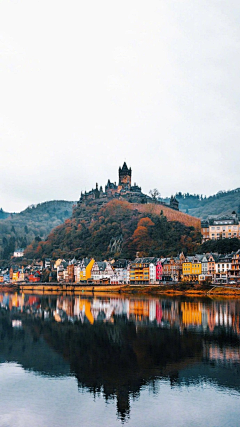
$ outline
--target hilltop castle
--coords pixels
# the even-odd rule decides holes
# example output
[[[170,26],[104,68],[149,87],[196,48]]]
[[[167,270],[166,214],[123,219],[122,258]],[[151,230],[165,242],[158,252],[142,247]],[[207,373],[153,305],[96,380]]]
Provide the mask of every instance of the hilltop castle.
[[[98,187],[98,185],[96,182],[96,188],[88,192],[82,193],[79,202],[84,203],[82,202],[89,203],[94,202],[98,204],[103,204],[114,198],[121,200],[125,200],[132,203],[146,203],[152,199],[150,197],[142,193],[141,188],[136,183],[132,186],[131,180],[132,174],[131,168],[128,168],[126,162],[124,162],[123,166],[119,167],[118,176],[119,174],[118,186],[115,182],[111,182],[109,178],[104,191],[102,186]]]
[[[119,175],[118,186],[115,182],[111,182],[109,178],[104,191],[102,186],[98,187],[98,183],[96,183],[96,188],[84,193],[82,192],[78,203],[93,204],[102,205],[113,199],[123,200],[127,201],[131,203],[152,203],[153,199],[147,195],[142,193],[141,188],[135,182],[133,186],[131,180],[132,176],[132,172],[131,168],[128,168],[126,162],[124,162],[123,166],[119,167],[118,174]],[[171,197],[170,203],[170,207],[178,211],[178,202],[175,197]]]

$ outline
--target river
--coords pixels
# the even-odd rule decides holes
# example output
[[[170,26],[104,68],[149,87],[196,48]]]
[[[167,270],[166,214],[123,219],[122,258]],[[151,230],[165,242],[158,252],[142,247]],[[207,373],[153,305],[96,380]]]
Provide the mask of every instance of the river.
[[[223,300],[207,298],[161,298],[110,296],[99,297],[95,295],[64,296],[60,295],[8,294],[0,293],[0,427],[57,427],[132,426],[136,427],[183,426],[239,426],[240,410],[240,300],[228,299]]]

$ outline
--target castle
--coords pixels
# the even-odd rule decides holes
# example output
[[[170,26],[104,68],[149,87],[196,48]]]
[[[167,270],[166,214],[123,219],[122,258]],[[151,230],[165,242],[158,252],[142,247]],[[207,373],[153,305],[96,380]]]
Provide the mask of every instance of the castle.
[[[141,192],[141,188],[135,182],[133,186],[131,181],[132,175],[132,170],[127,165],[125,161],[123,166],[119,167],[118,176],[119,174],[118,186],[115,182],[111,182],[109,178],[104,191],[102,186],[98,187],[98,183],[96,183],[96,188],[84,193],[82,191],[80,197],[79,204],[93,204],[102,205],[108,202],[113,199],[123,200],[127,201],[131,203],[152,203],[153,199],[149,196]],[[173,209],[178,210],[178,202],[172,195],[169,206]],[[161,202],[162,204],[166,203]]]

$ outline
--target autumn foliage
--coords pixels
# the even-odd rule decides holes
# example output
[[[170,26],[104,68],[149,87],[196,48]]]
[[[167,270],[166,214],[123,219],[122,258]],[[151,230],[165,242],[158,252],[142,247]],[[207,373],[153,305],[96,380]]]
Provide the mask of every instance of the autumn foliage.
[[[182,212],[174,210],[164,205],[158,204],[133,204],[133,207],[139,211],[143,213],[146,213],[156,215],[161,215],[161,211],[165,217],[166,217],[168,221],[177,221],[189,227],[193,227],[199,230],[201,229],[201,222],[199,218],[194,217]]]
[[[76,257],[93,256],[100,259],[107,257],[120,257],[134,258],[137,251],[143,255],[158,256],[174,255],[183,250],[186,254],[195,251],[200,241],[200,221],[190,216],[159,205],[150,204],[146,205],[138,205],[123,201],[113,200],[99,209],[95,206],[77,205],[73,212],[73,216],[51,232],[46,240],[41,242],[34,242],[27,248],[26,255],[30,257],[46,257],[50,256],[54,258],[74,256]]]

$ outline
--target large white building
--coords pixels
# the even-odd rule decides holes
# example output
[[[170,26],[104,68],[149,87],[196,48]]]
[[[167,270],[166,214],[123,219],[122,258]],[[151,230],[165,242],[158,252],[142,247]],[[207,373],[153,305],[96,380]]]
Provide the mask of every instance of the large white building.
[[[208,219],[201,222],[201,230],[203,238],[203,242],[209,240],[217,240],[223,238],[240,238],[240,226],[238,216],[235,211],[231,213],[233,214],[222,216],[209,216]]]

